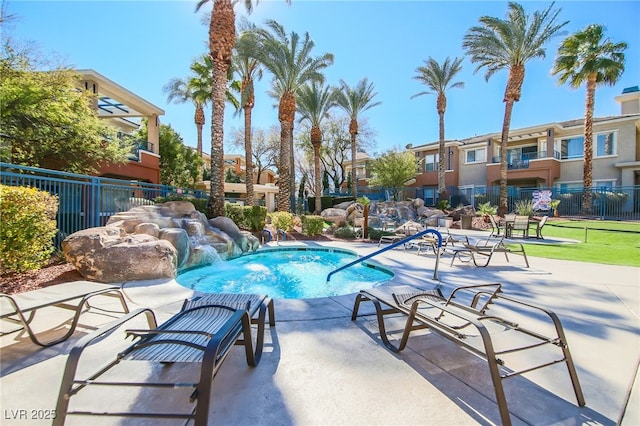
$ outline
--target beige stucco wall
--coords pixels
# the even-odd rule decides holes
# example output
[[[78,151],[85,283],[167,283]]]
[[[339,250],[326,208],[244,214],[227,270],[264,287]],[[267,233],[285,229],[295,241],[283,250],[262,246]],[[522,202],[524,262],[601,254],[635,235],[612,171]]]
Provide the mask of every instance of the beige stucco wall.
[[[490,161],[492,154],[486,144],[476,144],[461,148],[459,157],[458,158],[458,165],[459,175],[458,186],[476,185],[486,185],[486,168],[487,162],[475,163],[466,163],[466,151],[485,147],[487,150],[486,156],[488,161]]]
[[[637,143],[636,138],[637,133],[635,123],[631,121],[600,124],[594,124],[594,151],[596,134],[612,131],[616,132],[616,155],[593,158],[593,177],[594,181],[605,180],[615,180],[617,184],[621,184],[622,177],[620,169],[615,167],[615,163],[635,161],[637,153],[636,148]],[[561,177],[560,182],[581,182],[583,179],[583,172],[584,164],[583,159],[577,159],[573,160],[563,160],[561,164]],[[565,132],[561,135],[556,135],[558,140],[566,137],[577,136],[583,136],[583,128],[576,128],[571,131]]]

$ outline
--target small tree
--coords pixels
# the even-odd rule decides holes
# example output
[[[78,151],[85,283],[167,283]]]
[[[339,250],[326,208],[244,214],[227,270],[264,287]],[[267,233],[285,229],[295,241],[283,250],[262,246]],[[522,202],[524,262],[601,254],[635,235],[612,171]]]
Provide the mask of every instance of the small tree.
[[[369,207],[371,203],[371,202],[368,197],[364,196],[357,198],[357,202],[363,205],[363,239],[367,239],[368,237],[368,219]]]
[[[196,150],[189,148],[183,144],[183,138],[169,125],[161,124],[159,130],[160,173],[160,180],[162,184],[177,186],[191,186],[199,181],[201,170],[204,162]],[[135,134],[139,138],[147,140],[147,131],[146,120],[143,120],[143,127]]]
[[[48,168],[83,174],[95,173],[102,163],[125,164],[133,148],[129,142],[118,139],[115,131],[99,118],[94,107],[95,95],[78,89],[79,76],[71,70],[62,68],[44,72],[35,69],[28,54],[14,50],[9,42],[3,44],[3,51],[0,60],[0,120],[2,127],[0,142],[0,160],[28,166]]]
[[[418,168],[418,164],[414,155],[411,151],[407,150],[403,152],[393,149],[388,151],[378,158],[372,161],[371,166],[372,177],[370,180],[370,184],[389,188],[393,188],[393,200],[397,202],[398,188],[402,186],[409,180],[416,176]]]

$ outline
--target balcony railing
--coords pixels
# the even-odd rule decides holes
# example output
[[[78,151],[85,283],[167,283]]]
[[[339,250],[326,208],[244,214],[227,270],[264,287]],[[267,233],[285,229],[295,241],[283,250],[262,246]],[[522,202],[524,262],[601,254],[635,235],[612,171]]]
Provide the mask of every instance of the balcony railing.
[[[148,141],[138,140],[134,141],[138,150],[139,149],[150,152],[154,152],[154,144]]]
[[[140,161],[140,156],[139,152],[141,150],[149,152],[154,152],[154,144],[150,142],[142,140],[133,140],[132,151],[129,156],[129,160]]]
[[[508,160],[507,165],[507,169],[519,169],[528,168],[530,160],[540,159],[544,159],[549,158],[546,151],[538,151],[540,152],[526,153],[519,155],[511,155]],[[501,156],[496,156],[492,158],[492,163],[501,163]],[[553,154],[553,158],[560,160],[560,152],[554,150]]]

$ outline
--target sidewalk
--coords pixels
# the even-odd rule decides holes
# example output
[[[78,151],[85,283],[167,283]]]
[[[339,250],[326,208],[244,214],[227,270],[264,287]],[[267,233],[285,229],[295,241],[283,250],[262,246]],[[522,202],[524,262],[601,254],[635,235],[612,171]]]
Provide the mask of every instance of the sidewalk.
[[[375,316],[360,317],[353,323],[350,318],[354,294],[329,298],[276,301],[277,326],[268,331],[262,363],[255,369],[246,367],[241,348],[234,348],[214,382],[210,419],[221,425],[406,425],[499,424],[499,416],[485,362],[436,335],[428,333],[411,338],[407,349],[400,354],[392,354],[380,343]],[[513,425],[584,424],[616,425],[624,415],[622,426],[640,425],[640,400],[637,383],[627,405],[629,390],[636,377],[640,348],[640,268],[590,264],[529,257],[531,268],[525,268],[523,258],[513,255],[508,264],[503,257],[495,257],[488,268],[478,268],[470,264],[449,265],[450,256],[443,256],[439,266],[439,281],[447,295],[452,287],[487,282],[503,282],[505,293],[546,307],[558,314],[564,326],[586,400],[586,407],[577,408],[567,371],[562,365],[541,369],[506,382],[507,399]],[[23,336],[10,335],[0,338],[1,358],[0,399],[3,425],[50,424],[50,420],[37,420],[30,411],[54,409],[66,355],[81,333],[111,319],[90,314],[83,317],[77,333],[69,342],[41,350]],[[161,321],[169,317],[192,292],[172,281],[126,283],[124,290],[133,308],[144,305],[153,308]],[[397,276],[388,284],[405,283],[427,287],[439,283],[433,280],[434,255],[419,255],[394,248],[374,258],[395,270]],[[157,394],[125,392],[88,402],[98,406],[116,404],[146,404],[150,407],[183,406],[182,401],[169,396],[161,400]],[[363,256],[377,250],[375,243],[295,242],[280,245],[327,245],[353,249]],[[127,419],[78,418],[68,424],[159,424]],[[27,419],[18,418],[19,410],[26,410]]]

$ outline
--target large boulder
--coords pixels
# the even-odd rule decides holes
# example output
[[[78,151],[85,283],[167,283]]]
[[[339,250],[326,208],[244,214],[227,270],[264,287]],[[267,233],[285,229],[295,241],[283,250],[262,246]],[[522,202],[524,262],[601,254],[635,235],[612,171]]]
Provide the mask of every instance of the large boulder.
[[[259,240],[253,235],[247,232],[241,231],[235,223],[230,219],[226,217],[218,217],[209,220],[209,224],[220,233],[224,233],[235,245],[234,249],[239,250],[241,255],[244,252],[251,252],[256,250],[259,248],[260,244]]]
[[[137,206],[128,211],[114,214],[104,227],[92,228],[77,232],[66,238],[62,245],[65,256],[85,278],[102,282],[114,282],[163,278],[173,278],[182,269],[234,258],[259,249],[259,240],[249,233],[241,231],[230,219],[222,217],[209,221],[188,202],[169,202],[164,204]]]
[[[325,221],[333,223],[341,223],[346,222],[347,214],[346,210],[341,209],[337,208],[331,208],[322,210],[321,215]]]
[[[104,227],[86,229],[70,235],[63,241],[62,246],[66,258],[86,279],[106,283],[159,278],[174,278],[177,273],[177,251],[171,243],[146,234],[135,234],[127,235],[122,228]]]

